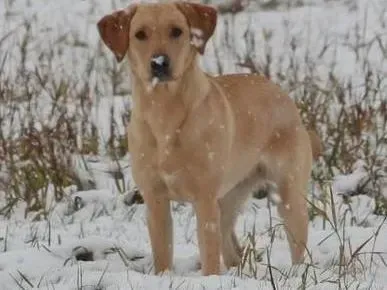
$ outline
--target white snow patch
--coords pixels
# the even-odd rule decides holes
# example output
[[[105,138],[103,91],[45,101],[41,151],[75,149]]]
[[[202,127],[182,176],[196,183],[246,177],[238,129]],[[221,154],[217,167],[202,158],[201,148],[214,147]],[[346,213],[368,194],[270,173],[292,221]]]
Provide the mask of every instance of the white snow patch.
[[[165,63],[165,56],[161,55],[158,56],[153,58],[152,59],[151,61],[161,66]]]
[[[156,77],[155,76],[147,87],[147,92],[150,93],[151,93],[158,84],[160,82],[159,78]]]
[[[202,48],[204,44],[204,40],[203,38],[204,34],[203,31],[197,28],[191,28],[191,43],[194,47],[198,48]]]
[[[273,202],[273,203],[277,205],[281,203],[282,203],[282,199],[280,195],[276,192],[272,192],[271,194],[270,192],[270,198]]]
[[[349,195],[355,192],[357,188],[369,178],[369,174],[366,169],[364,161],[359,161],[354,164],[353,169],[354,169],[351,174],[343,175],[337,175],[334,180],[332,187],[334,192],[340,194]]]

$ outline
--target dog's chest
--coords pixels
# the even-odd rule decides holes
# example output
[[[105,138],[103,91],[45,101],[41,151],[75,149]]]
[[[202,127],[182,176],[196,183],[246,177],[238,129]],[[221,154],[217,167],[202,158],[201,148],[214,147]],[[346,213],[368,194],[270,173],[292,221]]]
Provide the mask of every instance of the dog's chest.
[[[213,183],[214,177],[220,174],[223,167],[218,163],[225,158],[218,149],[218,145],[214,143],[214,140],[223,141],[219,136],[216,131],[210,129],[211,133],[207,132],[209,126],[205,126],[199,130],[188,130],[184,127],[180,129],[168,130],[164,128],[163,132],[151,129],[151,126],[144,126],[135,130],[141,132],[134,141],[135,145],[132,150],[133,155],[137,156],[135,169],[141,179],[142,188],[150,188],[152,183],[162,182],[166,186],[168,197],[173,200],[181,200],[190,201],[194,199],[198,193],[209,187]]]
[[[203,188],[208,186],[214,173],[212,165],[214,156],[212,152],[208,152],[201,146],[201,142],[192,142],[192,139],[188,142],[184,139],[180,139],[178,135],[171,137],[170,141],[163,144],[159,144],[158,153],[158,165],[159,175],[167,187],[168,189],[169,199],[178,200],[192,201]]]
[[[176,136],[172,136],[167,142],[159,145],[157,156],[158,164],[157,164],[159,175],[162,180],[168,188],[169,197],[174,200],[191,200],[190,191],[190,187],[192,187],[192,179],[188,178],[189,175],[190,161],[186,159],[189,155],[186,149],[182,147]]]

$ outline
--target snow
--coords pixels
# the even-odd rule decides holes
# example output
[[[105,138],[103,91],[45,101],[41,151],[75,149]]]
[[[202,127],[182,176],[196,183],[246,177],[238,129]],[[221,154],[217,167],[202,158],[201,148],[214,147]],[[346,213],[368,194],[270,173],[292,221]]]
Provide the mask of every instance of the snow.
[[[203,39],[201,38],[199,38],[194,35],[191,40],[191,43],[194,47],[199,48],[203,47],[204,43]]]
[[[151,93],[158,84],[160,82],[159,78],[155,77],[154,77],[149,85],[148,84],[147,91],[149,93]]]
[[[368,173],[366,169],[364,168],[363,163],[359,166],[356,166],[360,163],[354,165],[354,170],[351,174],[345,175],[337,175],[335,178],[333,185],[333,190],[338,193],[339,193],[349,194],[357,191],[358,185],[364,183],[367,178],[368,180]]]
[[[275,192],[272,192],[270,195],[270,199],[277,205],[283,202],[282,201],[282,200],[279,194]],[[285,207],[288,209],[288,208],[286,205]]]
[[[160,66],[162,66],[165,62],[165,56],[161,55],[153,58],[152,59],[151,61],[159,65]]]
[[[192,28],[191,29],[191,43],[194,47],[199,48],[203,47],[204,43],[203,36],[203,31],[200,29],[194,27]]]
[[[145,209],[143,205],[133,206],[126,206],[121,198],[114,195],[107,189],[73,193],[70,200],[57,204],[48,221],[29,223],[16,215],[9,220],[1,221],[2,237],[7,230],[7,250],[0,255],[0,280],[4,289],[15,289],[15,279],[21,281],[21,273],[26,276],[33,285],[40,283],[42,288],[52,284],[57,289],[76,289],[78,283],[95,287],[100,279],[104,289],[127,289],[128,285],[133,285],[134,289],[154,289],[158,287],[166,290],[170,282],[176,289],[179,284],[186,285],[181,289],[215,289],[222,286],[226,289],[263,289],[270,286],[267,274],[265,248],[271,248],[271,263],[278,271],[273,272],[280,289],[294,289],[299,284],[304,268],[291,268],[285,233],[281,227],[277,227],[274,243],[270,247],[270,237],[266,232],[270,230],[269,215],[266,201],[255,201],[248,204],[237,224],[237,233],[241,238],[254,228],[257,230],[258,250],[263,251],[263,262],[257,265],[259,279],[238,278],[235,269],[227,271],[223,268],[223,275],[219,277],[200,277],[199,262],[195,230],[196,224],[191,207],[187,204],[173,203],[172,211],[175,229],[174,242],[175,255],[173,271],[162,277],[148,275],[151,271],[150,245],[147,235]],[[310,248],[319,282],[313,289],[329,288],[329,283],[323,283],[324,279],[334,279],[338,267],[339,239],[329,230],[322,230],[320,226],[310,225],[311,234],[308,246]],[[373,235],[381,220],[370,219],[371,225],[359,231],[359,227],[346,227],[345,239],[351,241],[352,252]],[[382,234],[363,248],[361,252],[386,252],[385,235]],[[381,266],[381,259],[375,256],[375,265],[368,269],[377,280],[383,282],[383,268],[376,272],[376,265]],[[71,202],[77,197],[83,198],[84,206],[73,212]],[[82,253],[84,257],[92,257],[92,261],[77,262]],[[279,223],[278,216],[274,208],[272,212],[274,223]],[[362,263],[370,263],[370,258],[365,256]],[[351,251],[346,247],[346,257],[350,257]],[[214,225],[208,224],[208,230],[213,229]],[[245,268],[246,275],[252,274]],[[79,283],[80,271],[83,276]]]
[[[124,135],[125,129],[121,116],[131,107],[128,98],[115,95],[111,86],[109,77],[102,73],[106,65],[114,63],[114,57],[96,61],[95,72],[87,76],[82,74],[83,69],[96,54],[99,38],[95,25],[99,18],[113,9],[111,1],[46,0],[6,1],[0,7],[0,15],[9,15],[0,19],[0,34],[5,35],[11,31],[21,32],[6,38],[2,45],[16,47],[24,30],[24,20],[31,20],[33,24],[31,30],[34,40],[28,49],[26,67],[32,70],[37,62],[43,62],[38,53],[59,42],[62,36],[70,44],[61,46],[61,56],[49,65],[55,79],[55,72],[64,72],[90,84],[98,93],[90,93],[92,112],[90,118],[98,130],[99,141],[98,156],[73,156],[74,167],[84,184],[93,183],[97,189],[78,192],[75,187],[68,187],[66,198],[57,204],[50,193],[47,199],[48,219],[37,222],[33,213],[24,218],[25,205],[21,202],[9,219],[0,216],[0,289],[150,289],[272,289],[269,267],[270,263],[274,282],[278,289],[297,289],[306,282],[307,289],[338,289],[337,281],[358,289],[386,289],[387,230],[383,217],[374,215],[375,201],[369,195],[352,196],[349,203],[341,196],[351,196],[368,176],[360,161],[350,173],[337,175],[332,185],[333,194],[328,205],[315,201],[315,208],[326,211],[326,216],[320,213],[309,224],[308,256],[304,265],[292,267],[284,229],[275,207],[265,200],[250,200],[237,220],[236,233],[244,245],[251,244],[248,235],[255,232],[256,250],[263,259],[241,269],[222,269],[222,276],[201,277],[196,230],[196,219],[189,204],[173,202],[172,207],[174,226],[174,269],[162,276],[152,275],[151,248],[146,225],[146,210],[144,205],[127,205],[135,189],[131,171],[131,161],[129,153],[116,163],[106,157],[106,144],[111,134],[110,120],[114,118],[119,135]],[[222,47],[219,53],[225,65],[225,72],[245,71],[234,63],[235,58],[241,57],[249,50],[241,40],[247,26],[253,28],[259,44],[264,43],[264,30],[274,31],[270,44],[274,57],[271,69],[290,66],[280,62],[282,54],[288,53],[292,35],[300,45],[307,44],[296,53],[301,65],[313,60],[318,66],[323,80],[333,63],[335,71],[344,78],[352,78],[355,83],[361,83],[362,66],[349,46],[338,41],[347,33],[349,41],[355,42],[355,25],[366,23],[364,33],[367,42],[377,35],[383,37],[385,30],[382,24],[386,19],[387,2],[383,0],[358,0],[354,2],[358,9],[353,11],[341,2],[312,0],[305,6],[285,11],[249,11],[233,17],[236,30],[232,32],[239,51],[231,52],[222,37],[230,27],[220,21],[217,31],[201,61],[207,71],[216,72],[214,46]],[[40,101],[36,106],[36,126],[56,124],[50,115],[50,97],[43,91]],[[369,58],[373,66],[381,71],[387,71],[386,62],[374,45],[368,54],[359,56]],[[16,74],[20,57],[16,49],[10,49],[10,54],[3,73]],[[22,106],[18,113],[21,117],[3,128],[6,134],[17,138],[25,110]],[[202,31],[193,30],[193,45],[203,46]],[[117,189],[117,182],[112,175],[119,167],[123,172],[122,187]],[[319,57],[324,42],[336,43],[335,47]],[[69,100],[70,107],[69,114],[74,115],[79,110],[77,100]],[[254,53],[260,58],[264,57],[264,45],[258,45]],[[6,203],[4,191],[0,186],[0,208]],[[325,189],[317,189],[316,196],[330,196]],[[0,167],[0,179],[7,179],[7,172]],[[125,7],[128,1],[114,1],[116,6]],[[271,197],[274,202],[282,202],[274,191]],[[158,84],[155,78],[150,85],[151,91]],[[310,60],[304,60],[305,51],[309,51]],[[85,43],[87,47],[75,46],[77,42]],[[0,111],[8,110],[0,103]],[[215,225],[209,223],[208,228],[213,229]],[[387,196],[387,184],[384,188]]]

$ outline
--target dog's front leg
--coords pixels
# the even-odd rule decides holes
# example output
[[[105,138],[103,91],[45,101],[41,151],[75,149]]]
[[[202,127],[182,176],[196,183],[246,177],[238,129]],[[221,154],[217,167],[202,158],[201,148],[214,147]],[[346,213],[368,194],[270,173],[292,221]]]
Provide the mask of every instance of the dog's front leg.
[[[172,222],[170,210],[170,203],[168,199],[164,197],[156,197],[151,195],[145,199],[147,207],[147,215],[148,229],[152,248],[154,265],[156,274],[166,271],[171,269],[173,255],[172,226]]]
[[[200,257],[202,265],[202,273],[205,275],[218,275],[220,268],[220,241],[221,237],[220,230],[220,213],[217,200],[212,200],[207,199],[198,201],[195,205],[197,220],[197,226]]]

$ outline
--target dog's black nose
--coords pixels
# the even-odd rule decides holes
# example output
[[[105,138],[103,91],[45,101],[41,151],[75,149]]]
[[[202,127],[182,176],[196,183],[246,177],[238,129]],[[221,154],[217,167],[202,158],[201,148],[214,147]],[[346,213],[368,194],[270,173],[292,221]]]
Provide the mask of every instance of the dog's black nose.
[[[153,78],[157,78],[161,81],[166,80],[170,77],[170,60],[168,56],[163,54],[157,54],[159,55],[154,55],[151,59],[151,64],[150,62],[152,76]]]

